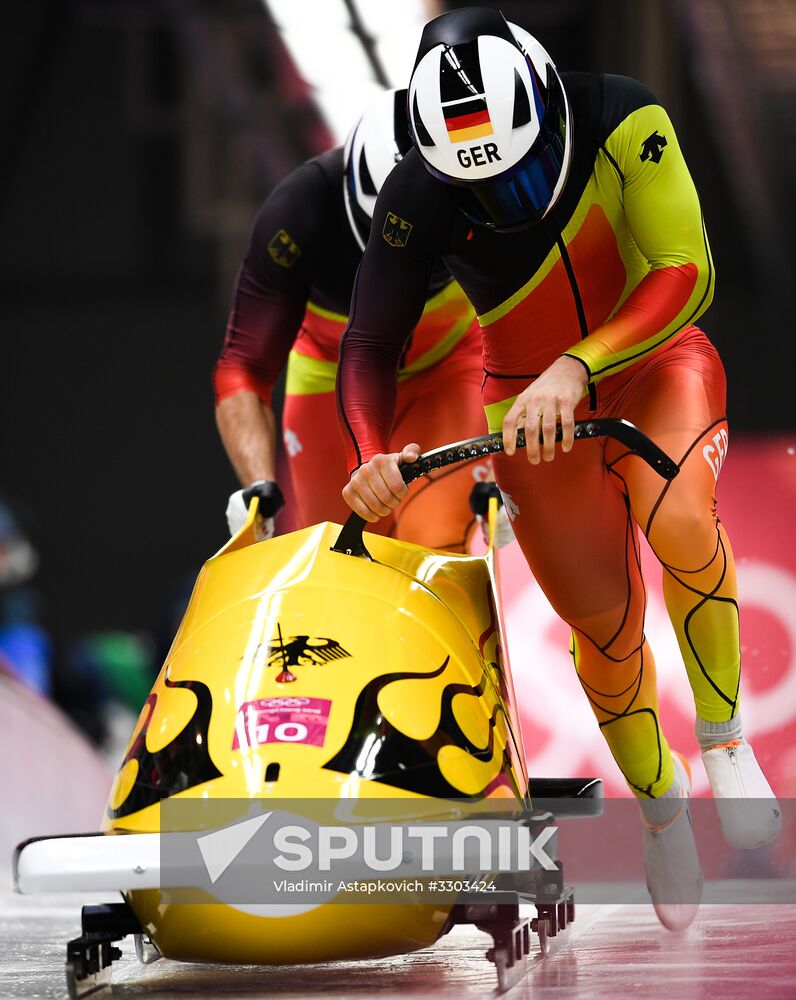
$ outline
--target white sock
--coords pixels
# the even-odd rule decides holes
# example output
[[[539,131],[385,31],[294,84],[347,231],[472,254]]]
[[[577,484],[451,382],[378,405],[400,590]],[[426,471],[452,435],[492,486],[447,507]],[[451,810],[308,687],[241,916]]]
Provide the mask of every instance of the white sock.
[[[740,712],[731,719],[725,722],[710,722],[697,716],[695,723],[695,735],[702,752],[718,744],[727,743],[742,738],[743,727]]]
[[[650,827],[664,827],[676,817],[682,806],[683,793],[676,775],[668,790],[655,798],[638,798],[639,804],[645,820]]]

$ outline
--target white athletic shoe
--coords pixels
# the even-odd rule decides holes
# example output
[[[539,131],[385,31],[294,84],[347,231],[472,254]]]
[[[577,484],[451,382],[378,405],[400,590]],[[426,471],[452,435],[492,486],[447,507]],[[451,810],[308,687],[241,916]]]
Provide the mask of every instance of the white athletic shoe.
[[[769,843],[778,837],[781,826],[781,814],[779,804],[756,759],[752,748],[743,738],[712,747],[702,752],[702,758],[712,790],[718,817],[725,839],[730,846],[740,849],[754,849]]]
[[[655,911],[662,925],[672,931],[685,930],[695,919],[701,901],[703,878],[694,838],[687,798],[691,789],[691,779],[687,764],[677,753],[673,753],[676,780],[680,783],[682,800],[658,799],[662,807],[675,805],[676,813],[664,823],[656,824],[642,811],[644,855],[647,885]]]

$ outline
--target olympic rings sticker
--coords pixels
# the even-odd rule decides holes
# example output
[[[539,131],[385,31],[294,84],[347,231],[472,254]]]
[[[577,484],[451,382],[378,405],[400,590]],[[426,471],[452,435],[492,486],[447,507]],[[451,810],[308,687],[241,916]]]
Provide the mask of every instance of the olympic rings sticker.
[[[276,743],[300,744],[323,747],[332,701],[325,699],[286,696],[282,697],[258,699],[244,703],[238,710],[232,746],[233,750],[260,745]]]

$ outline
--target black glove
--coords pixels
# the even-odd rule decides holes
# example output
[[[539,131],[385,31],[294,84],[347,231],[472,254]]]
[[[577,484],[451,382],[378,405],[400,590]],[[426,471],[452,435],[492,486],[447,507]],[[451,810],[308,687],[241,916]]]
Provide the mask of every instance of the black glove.
[[[247,510],[253,497],[258,496],[259,502],[258,513],[265,518],[274,518],[285,503],[283,495],[277,483],[272,481],[258,480],[242,491],[242,499]]]
[[[479,523],[484,541],[488,546],[490,542],[490,535],[488,519],[489,504],[492,497],[496,498],[498,502],[498,510],[492,542],[495,548],[500,549],[513,542],[515,538],[508,511],[504,505],[502,494],[495,482],[478,482],[474,486],[469,499],[470,509],[476,517]]]
[[[487,516],[489,508],[489,502],[492,497],[497,498],[499,507],[503,505],[503,500],[500,491],[495,482],[477,482],[472,489],[469,499],[469,505],[473,514],[482,518]]]

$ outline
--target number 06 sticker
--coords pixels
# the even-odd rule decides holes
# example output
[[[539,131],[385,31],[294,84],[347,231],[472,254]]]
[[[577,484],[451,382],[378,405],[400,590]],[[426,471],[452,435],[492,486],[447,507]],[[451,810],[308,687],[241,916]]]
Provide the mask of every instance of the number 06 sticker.
[[[270,743],[304,744],[323,747],[331,705],[331,700],[312,698],[269,698],[246,702],[240,707],[236,720],[232,750]]]

